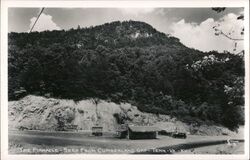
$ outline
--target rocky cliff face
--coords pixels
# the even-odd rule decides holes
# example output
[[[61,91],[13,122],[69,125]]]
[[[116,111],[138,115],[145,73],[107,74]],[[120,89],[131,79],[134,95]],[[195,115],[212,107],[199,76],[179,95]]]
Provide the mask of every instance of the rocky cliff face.
[[[100,101],[97,105],[91,100],[83,100],[76,103],[72,100],[58,99],[48,98],[29,95],[18,101],[9,101],[9,129],[14,129],[45,130],[58,130],[61,126],[76,125],[78,130],[90,131],[93,126],[97,125],[102,126],[105,132],[115,132],[119,128],[120,124],[125,122],[130,124],[139,125],[154,125],[161,129],[169,131],[173,131],[176,129],[179,131],[187,132],[195,134],[210,135],[219,135],[223,133],[231,134],[231,132],[222,127],[214,126],[202,126],[195,128],[177,120],[167,115],[158,115],[149,113],[145,113],[138,110],[137,107],[127,103],[116,104],[112,102]]]

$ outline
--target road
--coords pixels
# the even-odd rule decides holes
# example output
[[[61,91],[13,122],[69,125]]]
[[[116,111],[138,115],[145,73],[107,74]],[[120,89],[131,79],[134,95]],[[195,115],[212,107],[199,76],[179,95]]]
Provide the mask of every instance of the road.
[[[104,137],[97,137],[91,136],[90,132],[55,132],[33,131],[9,131],[9,149],[10,153],[15,154],[27,154],[48,153],[46,149],[59,149],[53,152],[52,150],[51,154],[60,153],[100,153],[140,153],[148,153],[152,154],[152,150],[149,152],[152,148],[156,149],[165,150],[169,151],[174,148],[178,151],[182,149],[188,149],[192,148],[196,144],[200,144],[196,147],[211,145],[211,142],[215,142],[215,144],[221,144],[227,142],[225,141],[231,138],[227,136],[199,136],[189,135],[187,139],[176,139],[166,136],[160,136],[156,139],[148,140],[136,140],[120,139],[112,137],[112,134],[104,134]],[[31,150],[35,148],[42,149],[40,150]],[[158,152],[157,150],[153,150],[153,152]],[[168,152],[164,154],[170,154]],[[72,151],[75,150],[75,152]]]

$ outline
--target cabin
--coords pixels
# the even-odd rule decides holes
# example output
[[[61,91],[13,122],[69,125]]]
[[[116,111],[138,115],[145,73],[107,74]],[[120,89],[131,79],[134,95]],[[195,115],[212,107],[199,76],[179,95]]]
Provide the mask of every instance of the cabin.
[[[134,139],[132,140],[139,139],[156,139],[157,137],[157,136],[159,129],[157,127],[149,126],[128,126],[128,139]]]
[[[103,134],[103,127],[98,126],[94,126],[93,128],[92,126],[92,135],[97,136],[102,136]]]

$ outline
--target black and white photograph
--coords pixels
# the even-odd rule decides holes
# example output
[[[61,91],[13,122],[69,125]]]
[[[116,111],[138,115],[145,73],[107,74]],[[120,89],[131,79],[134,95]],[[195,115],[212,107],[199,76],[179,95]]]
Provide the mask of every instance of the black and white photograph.
[[[7,128],[0,127],[7,132],[6,139],[7,143],[5,147],[8,155],[20,156],[25,155],[78,155],[82,156],[87,155],[134,155],[139,157],[143,155],[179,156],[210,155],[220,156],[224,155],[243,156],[248,152],[249,133],[248,128],[249,118],[247,113],[249,105],[249,92],[247,87],[249,79],[249,51],[246,45],[249,27],[246,23],[249,19],[246,9],[249,13],[249,6],[227,6],[216,5],[185,7],[181,6],[171,7],[165,6],[128,7],[120,5],[116,7],[84,7],[84,0],[81,6],[34,6],[8,7],[6,15],[7,22],[6,45],[6,57],[0,57],[6,60],[5,73],[1,73],[1,77],[7,81],[0,86],[6,85],[5,92],[0,91],[6,98],[5,111]]]

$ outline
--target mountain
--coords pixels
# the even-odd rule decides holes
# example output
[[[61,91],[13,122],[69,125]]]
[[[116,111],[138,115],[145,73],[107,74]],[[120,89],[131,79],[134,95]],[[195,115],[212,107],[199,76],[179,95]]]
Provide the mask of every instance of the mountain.
[[[43,47],[47,47],[53,44],[62,44],[69,45],[73,47],[89,49],[95,49],[99,45],[106,46],[112,48],[120,48],[125,46],[134,47],[140,47],[164,44],[174,45],[179,46],[183,46],[178,39],[157,31],[151,26],[143,22],[131,21],[127,21],[121,22],[116,20],[115,22],[103,24],[103,25],[87,28],[80,28],[80,25],[77,30],[72,29],[68,31],[56,31],[34,32],[27,34],[26,33],[16,34],[14,33],[10,34],[10,39],[13,35],[16,40],[11,42],[19,46],[36,45]]]
[[[179,119],[190,124],[200,124],[204,123],[209,124],[221,124],[233,130],[237,129],[238,125],[244,123],[244,78],[244,62],[242,57],[228,53],[219,53],[215,51],[205,53],[185,46],[176,38],[166,34],[159,32],[151,26],[143,22],[133,21],[126,21],[122,22],[116,21],[117,22],[108,23],[95,27],[71,29],[67,31],[50,31],[26,33],[9,33],[9,62],[8,73],[9,101],[15,100],[29,94],[58,98],[71,99],[78,101],[85,99],[95,99],[96,103],[100,100],[105,100],[117,103],[125,102],[137,106],[139,110],[157,114],[166,114]]]

